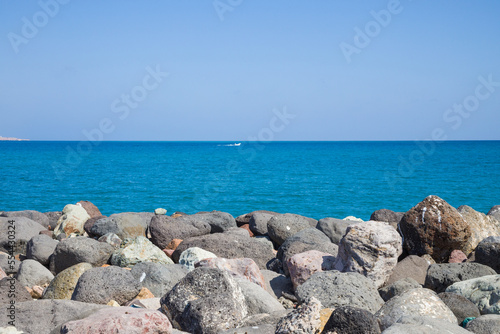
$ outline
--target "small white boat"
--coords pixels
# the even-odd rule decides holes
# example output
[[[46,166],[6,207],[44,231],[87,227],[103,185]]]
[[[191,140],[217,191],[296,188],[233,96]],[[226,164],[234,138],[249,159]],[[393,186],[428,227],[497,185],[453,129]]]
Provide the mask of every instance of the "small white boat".
[[[240,146],[242,144],[240,143],[235,143],[234,146]]]

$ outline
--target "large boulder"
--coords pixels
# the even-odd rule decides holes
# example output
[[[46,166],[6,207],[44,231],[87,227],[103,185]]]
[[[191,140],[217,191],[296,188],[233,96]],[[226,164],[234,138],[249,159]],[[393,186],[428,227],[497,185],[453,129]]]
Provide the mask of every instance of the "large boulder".
[[[448,259],[452,251],[456,249],[464,251],[467,251],[469,243],[472,233],[471,228],[458,211],[442,199],[436,196],[431,195],[404,214],[399,225],[404,238],[404,245],[410,254],[421,255],[428,254],[432,256],[435,261],[439,263],[444,262]]]
[[[112,307],[100,310],[83,319],[70,321],[64,324],[61,329],[61,333],[85,333],[90,334],[113,333],[144,334],[142,333],[172,334],[172,326],[168,318],[162,313],[156,310],[151,310],[138,308],[122,307]]]
[[[248,315],[252,315],[264,313],[270,313],[282,311],[286,311],[285,310],[281,303],[277,300],[264,289],[260,286],[245,279],[241,278],[235,277],[235,279],[241,289],[244,296],[248,311]]]
[[[428,268],[430,264],[428,261],[421,257],[414,255],[410,255],[398,263],[393,270],[392,273],[387,280],[386,283],[388,285],[405,278],[411,278],[420,284],[423,285],[425,282],[426,277]]]
[[[255,284],[259,285],[260,287],[265,289],[265,281],[263,276],[257,264],[252,259],[248,258],[231,259],[219,258],[216,257],[212,258],[206,258],[199,261],[195,263],[195,267],[206,267],[217,268],[223,270],[225,270],[234,277],[244,279]]]
[[[500,273],[500,236],[490,236],[481,241],[478,245],[475,252],[475,261],[482,264],[486,265],[494,269],[498,273]]]
[[[142,262],[133,266],[131,270],[132,274],[141,285],[149,290],[156,297],[161,298],[173,288],[188,272],[186,268],[177,264],[164,264],[149,262]]]
[[[62,216],[59,218],[58,223],[54,231],[54,235],[57,237],[61,234],[65,234],[67,237],[71,234],[84,235],[84,224],[90,217],[86,210],[82,206],[78,205],[69,204],[64,207],[62,212]]]
[[[492,268],[478,263],[445,263],[443,264],[431,264],[428,270],[424,286],[439,293],[445,291],[447,287],[457,282],[464,281],[471,279],[489,275],[495,275],[496,273]]]
[[[140,282],[133,276],[129,270],[114,266],[94,268],[85,271],[80,277],[73,293],[72,300],[97,304],[106,304],[112,300],[121,305],[131,300],[138,295],[141,288]]]
[[[331,218],[327,217],[329,218],[324,218],[319,220],[316,227],[318,229],[328,236],[332,242],[338,245],[340,241],[345,234],[348,226],[358,223],[357,221],[346,220],[342,219]]]
[[[295,234],[287,239],[278,250],[276,257],[281,261],[283,266],[282,268],[285,275],[289,276],[289,272],[287,264],[290,258],[296,254],[305,252],[311,250],[315,250],[337,256],[338,250],[338,246],[330,241],[330,239],[323,233],[315,228],[307,228]]]
[[[30,239],[39,234],[40,231],[47,230],[42,225],[26,217],[0,217],[0,251],[8,253],[12,250],[14,255],[22,254],[26,254],[26,247]]]
[[[441,299],[432,290],[421,288],[417,288],[408,291],[398,296],[393,297],[385,303],[375,315],[376,315],[379,320],[382,330],[384,330],[395,323],[404,316],[415,315],[441,319],[457,325],[457,318]]]
[[[342,239],[340,243],[335,269],[345,272],[357,272],[374,281],[376,287],[381,287],[389,277],[397,263],[398,257],[402,252],[402,239],[398,232],[390,225],[382,222],[369,221],[349,226],[345,235]]]
[[[456,334],[470,334],[470,332],[461,327],[446,320],[426,316],[412,315],[404,316],[391,326],[383,331],[384,334],[433,334],[437,333]]]
[[[42,299],[65,299],[70,300],[80,277],[84,272],[92,268],[92,265],[88,263],[79,263],[68,268],[62,271],[58,274],[55,277],[50,283],[43,293]]]
[[[47,229],[49,228],[49,218],[43,213],[38,211],[30,210],[24,210],[22,211],[18,211],[2,212],[0,213],[0,217],[9,217],[13,218],[18,217],[24,217],[32,220],[38,223]]]
[[[219,257],[226,258],[241,258],[248,257],[252,259],[256,262],[260,269],[266,269],[266,263],[275,257],[272,246],[256,239],[257,238],[252,238],[235,233],[227,233],[218,233],[188,238],[186,239],[177,247],[172,256],[173,262],[179,262],[180,256],[184,250],[193,247],[198,247],[213,253]]]
[[[500,236],[500,221],[492,217],[487,216],[483,213],[477,212],[472,208],[466,205],[462,205],[456,210],[461,214],[463,218],[468,224],[471,230],[471,237],[468,241],[464,253],[468,254],[475,250],[477,246],[481,241],[490,236]]]
[[[336,271],[328,271],[324,272],[318,272],[314,274],[303,284],[298,287],[295,294],[299,302],[303,303],[312,297],[317,298],[325,308],[335,308],[341,306],[350,306],[362,308],[374,313],[382,306],[383,301],[372,281],[360,274],[356,273],[343,273]]]
[[[330,254],[313,250],[302,253],[296,254],[288,260],[287,265],[292,283],[294,288],[295,289],[306,281],[315,273],[334,269],[334,266],[336,258]]]
[[[465,319],[471,317],[479,317],[480,313],[478,307],[468,299],[460,295],[453,293],[443,292],[438,294],[438,296],[450,309],[454,313],[457,318],[458,324],[462,324]]]
[[[266,235],[268,234],[268,230],[267,225],[270,219],[275,216],[280,214],[275,212],[257,211],[250,214],[250,217],[248,222],[250,230],[256,235]]]
[[[103,215],[102,214],[100,211],[92,202],[88,201],[79,201],[76,205],[83,207],[90,217],[91,218],[99,217]]]
[[[460,295],[470,300],[478,307],[481,314],[500,314],[500,299],[497,297],[500,296],[500,275],[490,275],[458,282],[453,284],[446,289],[446,292],[455,293]]]
[[[102,266],[102,265],[107,263],[115,249],[109,244],[85,237],[76,237],[62,240],[57,246],[51,258],[50,267],[51,271],[57,274],[63,270],[79,263],[86,262],[91,264],[96,267]]]
[[[122,267],[130,267],[140,262],[152,262],[164,264],[173,264],[173,261],[161,250],[146,238],[142,236],[139,236],[132,239],[127,239],[122,243],[122,247],[113,252],[110,260],[110,264]]]
[[[368,311],[364,309],[348,306],[342,306],[337,308],[333,311],[324,328],[322,333],[332,333],[355,334],[377,334],[382,333],[376,317]]]
[[[43,234],[41,234],[34,237],[27,243],[27,249],[26,258],[35,260],[44,265],[49,265],[50,257],[53,253],[59,241],[55,240],[48,236]]]
[[[160,248],[164,250],[172,240],[177,239],[185,240],[191,237],[199,236],[209,234],[211,230],[210,224],[206,221],[193,218],[194,215],[187,215],[174,218],[163,215],[158,215],[153,217],[149,226],[149,231],[151,235],[151,241]]]
[[[36,285],[41,286],[45,285],[50,283],[54,276],[48,269],[38,262],[30,259],[27,259],[22,262],[18,271],[16,277],[23,286],[31,288]]]
[[[90,229],[92,235],[100,237],[108,233],[114,233],[123,240],[127,238],[134,238],[138,236],[146,236],[145,232],[148,226],[147,222],[143,219],[142,219],[140,215],[132,213],[121,213],[117,214],[114,214],[106,218],[102,218],[96,221]]]
[[[189,332],[202,333],[217,333],[220,331],[236,327],[247,314],[247,307],[244,296],[238,283],[225,271],[214,268],[208,268],[200,267],[190,272],[169,292],[161,299],[161,306],[163,311],[169,318],[175,327]]]
[[[478,317],[468,322],[465,328],[467,331],[478,334],[496,334],[500,333],[500,315],[496,314],[487,314]]]
[[[268,221],[267,228],[269,236],[275,243],[279,246],[283,244],[287,238],[295,234],[300,231],[308,228],[315,227],[316,223],[312,224],[310,218],[294,214],[287,213],[274,216]]]
[[[229,229],[237,226],[236,222],[234,218],[231,214],[225,212],[215,211],[210,212],[199,213],[192,215],[188,216],[184,216],[181,218],[196,220],[200,222],[205,222],[209,224],[210,228],[210,233],[221,233],[226,231]]]

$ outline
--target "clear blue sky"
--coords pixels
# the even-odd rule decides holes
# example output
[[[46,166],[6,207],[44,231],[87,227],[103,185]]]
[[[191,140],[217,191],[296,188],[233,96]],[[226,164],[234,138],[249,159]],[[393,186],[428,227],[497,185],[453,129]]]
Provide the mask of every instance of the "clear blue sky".
[[[448,139],[500,139],[500,87],[479,88],[480,100],[474,96],[481,77],[500,83],[500,1],[445,1],[401,0],[398,7],[388,1],[353,1],[219,0],[219,14],[211,0],[199,1],[90,1],[74,0],[60,5],[56,13],[44,14],[41,3],[53,4],[56,0],[28,1],[12,1],[0,0],[0,135],[43,140],[84,140],[83,132],[97,128],[104,118],[113,129],[102,136],[106,140],[214,140],[243,141],[269,127],[274,116],[273,109],[286,109],[296,117],[281,131],[274,133],[275,140],[417,140],[430,138],[434,129],[441,128]],[[355,46],[356,27],[362,30],[371,29],[370,43],[357,49],[348,62],[340,45]],[[382,25],[374,21],[371,11],[377,12],[392,7],[391,18]],[[463,115],[446,110],[465,101],[473,111]],[[148,76],[148,70],[157,68],[169,74],[158,83]],[[120,99],[133,91],[140,100],[130,109]],[[29,24],[39,25],[37,32],[29,31]],[[144,79],[150,90],[145,90]],[[47,11],[56,11],[53,5]]]

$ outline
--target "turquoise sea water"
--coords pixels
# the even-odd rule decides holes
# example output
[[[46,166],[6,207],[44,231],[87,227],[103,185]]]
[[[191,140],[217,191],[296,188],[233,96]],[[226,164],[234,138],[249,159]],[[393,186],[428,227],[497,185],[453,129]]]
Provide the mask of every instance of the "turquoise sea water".
[[[246,143],[236,146],[224,142],[102,142],[95,145],[89,142],[0,142],[0,211],[32,209],[42,211],[62,210],[65,204],[87,199],[97,205],[104,214],[128,211],[151,211],[158,207],[166,208],[168,212],[181,211],[188,213],[216,210],[228,212],[235,216],[258,209],[301,214],[319,219],[325,217],[343,218],[350,214],[367,220],[374,210],[386,208],[396,211],[406,211],[430,194],[438,195],[456,207],[465,204],[485,213],[494,205],[500,204],[500,141],[463,141],[438,143],[394,142],[292,142]]]

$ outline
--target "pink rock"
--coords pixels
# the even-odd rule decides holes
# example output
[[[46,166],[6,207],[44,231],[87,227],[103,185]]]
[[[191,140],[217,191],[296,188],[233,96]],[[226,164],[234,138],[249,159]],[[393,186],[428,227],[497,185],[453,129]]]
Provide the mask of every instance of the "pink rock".
[[[111,307],[102,309],[86,318],[79,320],[68,322],[61,327],[61,332],[68,333],[85,333],[90,334],[113,333],[142,334],[150,333],[161,334],[168,334],[172,333],[172,326],[168,318],[162,313],[156,310],[143,309],[128,307]]]
[[[172,258],[172,254],[173,254],[175,250],[167,249],[163,249],[163,252],[170,258]]]
[[[295,289],[309,279],[314,273],[334,269],[334,264],[336,259],[333,255],[315,250],[311,250],[303,253],[296,254],[289,259],[287,263],[291,279],[294,289]]]
[[[461,263],[466,261],[467,260],[467,256],[460,250],[453,250],[449,258],[448,262],[451,263]]]
[[[6,277],[7,277],[7,276],[3,269],[0,267],[0,280]]]
[[[258,266],[255,261],[249,258],[226,259],[224,258],[207,258],[209,259],[204,259],[195,263],[195,267],[206,267],[217,268],[223,270],[225,270],[235,277],[243,278],[261,286],[262,288],[266,289],[266,286],[264,278]]]

